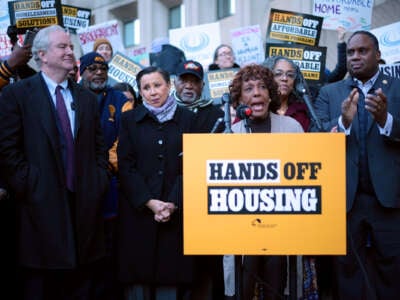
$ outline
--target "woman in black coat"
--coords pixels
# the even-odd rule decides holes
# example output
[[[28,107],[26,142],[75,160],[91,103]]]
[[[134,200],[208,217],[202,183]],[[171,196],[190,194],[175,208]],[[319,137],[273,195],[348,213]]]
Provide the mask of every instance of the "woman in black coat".
[[[185,289],[192,283],[193,271],[192,258],[183,256],[182,177],[182,133],[191,132],[194,127],[194,113],[177,105],[173,97],[169,96],[171,83],[168,72],[156,67],[148,67],[138,73],[137,80],[139,91],[144,104],[123,114],[121,122],[119,143],[117,152],[122,196],[119,210],[120,222],[118,237],[118,261],[119,279],[126,285],[125,294],[127,299],[156,299],[160,296],[166,296],[170,299],[179,299]]]

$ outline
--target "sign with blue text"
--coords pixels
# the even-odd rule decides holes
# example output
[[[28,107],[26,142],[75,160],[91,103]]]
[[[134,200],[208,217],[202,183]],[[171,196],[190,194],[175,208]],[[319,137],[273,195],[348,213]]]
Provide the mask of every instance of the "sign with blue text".
[[[184,134],[183,142],[184,224],[184,253],[188,255],[206,254],[291,255],[341,255],[346,253],[345,135],[341,133],[255,133],[251,134]]]
[[[360,0],[354,1],[332,0],[314,0],[313,7],[313,15],[324,17],[323,29],[327,29],[336,30],[340,26],[344,27],[347,31],[368,30],[371,28],[371,17],[374,4],[374,0]]]
[[[58,25],[63,26],[61,0],[17,0],[8,2],[10,19],[10,23],[17,26],[18,33],[25,33],[27,29],[31,30],[35,28],[42,28],[47,27],[53,25]]]

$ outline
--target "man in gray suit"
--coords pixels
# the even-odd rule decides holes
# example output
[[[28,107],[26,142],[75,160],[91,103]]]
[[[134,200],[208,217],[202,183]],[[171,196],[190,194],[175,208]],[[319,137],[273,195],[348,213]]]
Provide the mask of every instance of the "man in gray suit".
[[[89,299],[92,266],[105,254],[102,211],[102,200],[108,188],[107,154],[103,141],[96,98],[92,93],[73,82],[67,80],[68,72],[74,67],[74,56],[70,37],[61,26],[50,26],[39,31],[34,40],[32,48],[33,57],[40,67],[40,73],[4,88],[0,100],[0,168],[16,198],[17,216],[18,263],[23,269],[22,290],[24,299]]]
[[[347,66],[350,76],[342,81],[330,84],[322,88],[315,103],[315,110],[323,125],[324,130],[344,132],[346,137],[347,237],[347,255],[333,258],[335,286],[333,291],[335,299],[397,299],[400,292],[398,281],[400,277],[400,185],[398,181],[400,177],[400,80],[386,76],[379,71],[379,61],[381,55],[377,38],[368,31],[357,31],[352,34],[347,44]]]

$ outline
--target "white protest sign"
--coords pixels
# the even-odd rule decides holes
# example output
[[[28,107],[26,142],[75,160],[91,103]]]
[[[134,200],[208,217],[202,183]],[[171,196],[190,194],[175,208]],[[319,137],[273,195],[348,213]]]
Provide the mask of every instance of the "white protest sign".
[[[93,25],[85,29],[78,29],[77,33],[82,50],[84,54],[93,51],[93,47],[94,43],[97,38],[105,38],[109,40],[113,48],[113,53],[119,52],[123,52],[125,51],[122,40],[122,35],[117,20],[113,20],[99,24]]]
[[[371,26],[371,19],[374,0],[343,1],[341,0],[314,0],[313,9],[312,14],[324,17],[323,25],[323,29],[336,30],[338,26],[343,26],[348,31],[365,30],[369,30]]]
[[[387,64],[400,61],[400,22],[396,22],[389,25],[373,29],[371,32],[378,38],[380,51],[381,51],[381,56]]]
[[[125,54],[134,61],[142,65],[143,66],[149,66],[149,54],[146,46],[138,46],[130,49],[126,49],[126,50]]]
[[[169,30],[169,38],[170,44],[180,48],[185,54],[186,59],[191,59],[197,61],[202,64],[205,69],[207,69],[208,65],[213,62],[213,54],[215,50],[220,44],[220,28],[219,23],[211,23],[202,25]]]
[[[6,1],[1,1],[0,4],[0,60],[3,60],[7,58],[11,53],[11,48],[12,46],[9,38],[7,35],[7,29],[10,24],[10,19],[8,9],[8,2]]]
[[[259,25],[255,25],[231,30],[232,47],[234,51],[235,55],[235,62],[242,66],[252,63],[260,63],[264,60],[265,56],[262,37],[261,36],[261,31]]]

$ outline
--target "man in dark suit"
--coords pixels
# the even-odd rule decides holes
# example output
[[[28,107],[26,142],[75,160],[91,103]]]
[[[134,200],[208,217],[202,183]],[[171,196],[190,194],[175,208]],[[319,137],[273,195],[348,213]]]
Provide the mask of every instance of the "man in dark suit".
[[[379,71],[379,61],[381,55],[377,38],[371,33],[364,31],[353,32],[347,43],[347,68],[351,75],[342,81],[330,84],[322,88],[315,103],[315,110],[323,125],[325,131],[336,131],[344,132],[346,136],[347,234],[347,255],[333,258],[335,282],[333,299],[397,299],[400,292],[398,281],[400,277],[400,186],[398,182],[400,175],[400,118],[400,80],[386,76]]]
[[[103,141],[96,98],[92,93],[73,82],[67,80],[68,73],[74,66],[73,46],[70,37],[62,27],[55,25],[40,30],[34,40],[32,48],[33,57],[40,67],[40,73],[4,88],[0,101],[0,168],[16,198],[17,218],[18,262],[23,271],[22,287],[23,299],[88,299],[91,286],[91,268],[105,253],[102,211],[102,200],[108,188],[107,153]]]

